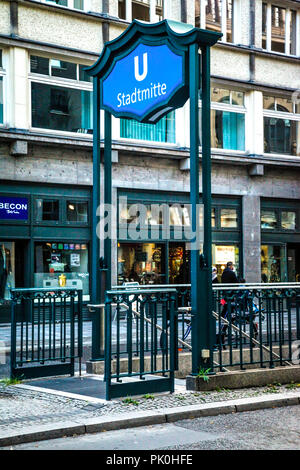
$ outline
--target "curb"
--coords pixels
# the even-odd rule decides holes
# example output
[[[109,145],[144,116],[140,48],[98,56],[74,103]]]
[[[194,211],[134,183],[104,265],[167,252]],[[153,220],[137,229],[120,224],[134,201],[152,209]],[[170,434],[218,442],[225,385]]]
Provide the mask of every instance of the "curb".
[[[70,437],[92,433],[96,433],[159,424],[173,423],[180,420],[219,415],[239,412],[252,411],[278,407],[300,405],[300,393],[290,393],[288,394],[278,394],[277,397],[256,397],[231,400],[200,405],[196,405],[173,408],[168,408],[153,412],[149,411],[131,413],[127,413],[125,418],[119,416],[111,417],[107,416],[87,419],[84,423],[77,423],[72,421],[31,427],[30,431],[21,434],[13,433],[4,437],[0,437],[0,446],[4,447],[18,444],[34,442],[65,437]]]

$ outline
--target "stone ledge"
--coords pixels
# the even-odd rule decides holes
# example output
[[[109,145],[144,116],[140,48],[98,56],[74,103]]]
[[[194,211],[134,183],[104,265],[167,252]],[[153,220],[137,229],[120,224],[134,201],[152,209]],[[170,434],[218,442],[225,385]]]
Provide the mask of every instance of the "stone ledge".
[[[285,384],[293,382],[300,382],[300,366],[287,366],[285,367],[277,367],[273,369],[252,369],[245,371],[234,371],[221,373],[217,373],[214,375],[209,376],[209,381],[207,382],[203,380],[203,378],[195,376],[187,376],[186,381],[186,386],[187,390],[200,391],[211,391],[220,388],[236,389],[254,387],[259,387],[274,383],[278,383]]]

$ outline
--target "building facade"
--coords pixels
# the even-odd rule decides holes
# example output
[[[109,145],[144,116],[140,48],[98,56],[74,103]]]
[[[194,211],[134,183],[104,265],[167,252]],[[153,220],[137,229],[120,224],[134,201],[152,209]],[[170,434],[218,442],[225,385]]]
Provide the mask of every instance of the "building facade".
[[[229,259],[236,264],[239,275],[249,282],[300,281],[300,1],[217,0],[2,0],[0,8],[0,318],[9,303],[9,288],[14,287],[44,287],[64,285],[82,287],[85,299],[89,296],[91,221],[92,155],[92,83],[84,68],[96,62],[105,42],[119,36],[133,19],[154,22],[164,19],[172,19],[223,33],[222,40],[212,49],[211,74],[212,199],[213,261],[219,275]],[[189,200],[189,103],[182,108],[171,113],[155,125],[140,124],[134,121],[113,119],[113,200],[117,207],[118,200],[127,201],[114,215],[115,238],[112,252],[113,284],[135,279],[141,283],[177,283],[189,281],[189,252],[185,237],[166,240],[146,236],[141,240],[132,240],[117,226],[132,220],[128,206],[141,202],[145,203],[147,220],[152,227],[160,226],[162,220],[150,211],[153,204],[166,204],[171,227],[189,225],[189,215],[180,210]],[[201,144],[200,140],[200,173],[201,169]]]

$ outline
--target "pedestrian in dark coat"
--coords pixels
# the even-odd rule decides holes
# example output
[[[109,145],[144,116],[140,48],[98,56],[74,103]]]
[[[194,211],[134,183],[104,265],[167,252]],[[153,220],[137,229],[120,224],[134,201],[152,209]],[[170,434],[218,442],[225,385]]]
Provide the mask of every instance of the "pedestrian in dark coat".
[[[228,284],[238,283],[238,280],[235,272],[234,271],[234,266],[232,262],[230,261],[228,261],[226,267],[222,273],[221,282],[222,283],[230,283]]]

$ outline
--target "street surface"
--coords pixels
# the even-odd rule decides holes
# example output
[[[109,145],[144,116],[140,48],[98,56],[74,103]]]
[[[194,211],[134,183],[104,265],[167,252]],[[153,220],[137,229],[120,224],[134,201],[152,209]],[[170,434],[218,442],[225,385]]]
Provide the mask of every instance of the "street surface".
[[[9,449],[54,450],[242,450],[246,449],[267,450],[300,450],[300,406],[287,407],[246,412],[180,421],[173,424],[168,424],[151,426],[79,436],[13,446]]]

